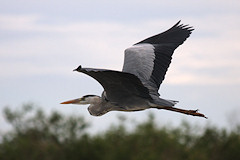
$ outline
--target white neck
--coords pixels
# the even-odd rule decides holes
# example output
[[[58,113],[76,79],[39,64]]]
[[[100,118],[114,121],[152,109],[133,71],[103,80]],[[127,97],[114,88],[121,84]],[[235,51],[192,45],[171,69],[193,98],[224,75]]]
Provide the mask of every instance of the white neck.
[[[85,97],[81,98],[83,99],[81,103],[82,104],[99,104],[101,101],[101,97],[97,96],[87,96],[89,97]]]

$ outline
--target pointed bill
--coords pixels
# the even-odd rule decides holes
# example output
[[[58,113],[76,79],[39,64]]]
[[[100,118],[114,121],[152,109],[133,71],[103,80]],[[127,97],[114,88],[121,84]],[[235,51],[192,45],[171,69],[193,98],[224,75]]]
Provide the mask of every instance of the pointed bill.
[[[59,104],[75,104],[80,102],[82,100],[80,99],[75,99],[67,101],[66,101]]]

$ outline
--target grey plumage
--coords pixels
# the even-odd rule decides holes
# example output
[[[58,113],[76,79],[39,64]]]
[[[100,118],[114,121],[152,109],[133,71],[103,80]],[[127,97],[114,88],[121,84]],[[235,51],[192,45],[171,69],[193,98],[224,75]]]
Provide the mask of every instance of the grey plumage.
[[[176,101],[161,99],[158,92],[160,86],[164,78],[171,61],[174,50],[188,38],[193,30],[193,28],[187,25],[180,25],[180,21],[168,30],[164,32],[143,40],[126,49],[125,52],[124,63],[122,72],[112,70],[89,68],[82,68],[80,65],[75,71],[81,72],[90,76],[98,81],[102,85],[104,89],[102,97],[97,96],[90,98],[84,102],[80,102],[82,99],[71,101],[63,102],[63,104],[73,103],[76,104],[91,104],[88,109],[91,114],[98,116],[112,110],[123,111],[136,111],[151,108],[165,109],[193,115],[205,117],[204,115],[197,112],[197,110],[185,110],[172,107],[178,102]]]

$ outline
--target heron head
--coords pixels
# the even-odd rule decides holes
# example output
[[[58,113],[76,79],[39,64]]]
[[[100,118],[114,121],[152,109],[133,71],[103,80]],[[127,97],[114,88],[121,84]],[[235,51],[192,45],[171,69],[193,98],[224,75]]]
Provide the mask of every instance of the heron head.
[[[89,113],[94,116],[100,116],[108,112],[109,111],[110,111],[108,106],[107,106],[105,101],[102,100],[102,98],[96,95],[87,95],[80,98],[71,100],[60,103],[63,104],[90,104],[90,106],[88,108]]]
[[[78,105],[85,104],[93,104],[97,102],[98,102],[98,100],[100,97],[96,95],[86,95],[80,98],[75,99],[63,102],[60,104],[80,104]]]

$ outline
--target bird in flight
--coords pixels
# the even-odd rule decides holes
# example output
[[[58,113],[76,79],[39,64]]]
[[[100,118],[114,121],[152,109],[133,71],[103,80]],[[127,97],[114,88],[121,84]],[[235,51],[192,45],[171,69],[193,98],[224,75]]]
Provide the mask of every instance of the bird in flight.
[[[187,110],[174,107],[174,106],[178,101],[163,99],[158,92],[160,86],[164,78],[171,61],[174,50],[188,38],[194,29],[191,26],[180,24],[180,20],[172,27],[166,31],[143,40],[126,49],[125,52],[124,63],[122,72],[113,70],[89,68],[82,68],[81,65],[76,69],[74,70],[85,74],[92,77],[100,83],[104,89],[101,96],[93,95],[86,95],[81,98],[79,98],[63,102],[60,104],[90,104],[88,108],[89,113],[94,116],[100,116],[110,111],[139,111],[152,108],[168,110],[178,112],[189,115],[208,118],[203,114],[199,113],[198,110]]]

